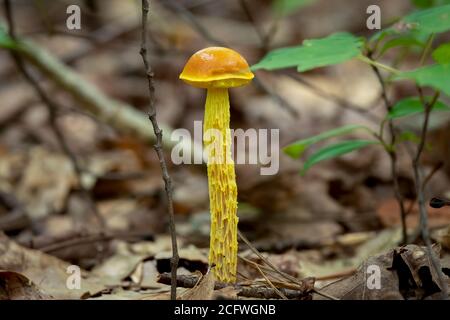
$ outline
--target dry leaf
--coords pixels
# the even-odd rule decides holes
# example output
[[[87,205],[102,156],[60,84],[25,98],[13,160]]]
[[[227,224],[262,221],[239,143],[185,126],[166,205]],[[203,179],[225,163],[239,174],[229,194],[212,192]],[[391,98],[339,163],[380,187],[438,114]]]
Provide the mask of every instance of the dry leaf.
[[[51,296],[43,293],[35,284],[22,274],[16,272],[0,270],[0,300],[34,300],[51,299]]]
[[[17,194],[18,198],[25,203],[29,215],[34,219],[41,218],[52,212],[57,212],[63,209],[70,190],[76,183],[76,178],[72,164],[67,157],[57,154],[51,153],[40,147],[31,149],[29,163],[25,169],[23,177],[18,187]]]
[[[411,299],[423,299],[428,297],[433,298],[440,290],[438,284],[437,276],[430,264],[430,260],[426,251],[426,248],[415,245],[409,245],[397,248],[386,253],[369,258],[362,263],[355,274],[349,277],[344,278],[330,284],[320,290],[340,299],[362,300]],[[380,273],[379,284],[379,288],[369,286],[370,276],[375,274],[373,270],[374,267],[379,269]],[[316,295],[315,299],[325,299]],[[372,272],[368,269],[372,268]]]
[[[17,272],[23,275],[32,281],[40,289],[57,299],[79,299],[96,293],[106,288],[96,279],[85,277],[89,274],[81,269],[81,289],[69,289],[66,284],[67,280],[70,275],[67,271],[69,264],[59,259],[36,250],[28,249],[17,244],[0,233],[0,269]]]
[[[207,273],[202,277],[196,286],[190,289],[178,299],[182,300],[211,300],[213,293],[215,284],[215,280],[214,273],[209,269]]]

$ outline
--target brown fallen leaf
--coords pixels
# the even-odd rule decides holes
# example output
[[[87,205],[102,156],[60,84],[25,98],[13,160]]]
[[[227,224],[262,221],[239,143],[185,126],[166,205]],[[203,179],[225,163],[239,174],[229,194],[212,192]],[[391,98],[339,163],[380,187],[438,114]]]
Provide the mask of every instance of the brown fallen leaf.
[[[52,297],[42,292],[35,284],[22,274],[16,272],[0,270],[0,300],[36,300],[51,299]]]
[[[238,294],[240,290],[232,286],[228,286],[221,289],[217,290],[216,289],[213,293],[212,299],[217,300],[234,300],[238,299]]]
[[[196,286],[189,290],[177,299],[181,300],[211,300],[213,294],[215,283],[215,278],[213,273],[210,268],[206,274],[202,276]]]
[[[349,277],[344,278],[330,284],[321,289],[321,291],[340,299],[357,300],[370,300],[415,299],[434,298],[436,293],[440,292],[437,277],[433,269],[430,265],[430,260],[425,248],[415,245],[407,245],[389,251],[389,252],[374,256],[369,258],[362,263],[355,274]],[[375,268],[380,270],[379,287],[369,286],[370,276],[375,273],[369,272],[369,268]],[[316,295],[314,299],[325,299]]]
[[[88,277],[89,273],[80,269],[81,275],[80,289],[68,289],[67,282],[69,277],[72,273],[68,273],[68,267],[71,265],[59,259],[39,251],[26,248],[19,245],[5,236],[3,233],[0,233],[0,269],[20,273],[34,283],[41,290],[57,299],[79,299],[99,292],[106,287],[97,279]]]
[[[104,283],[111,286],[117,285],[121,284],[123,280],[133,274],[138,266],[146,257],[141,255],[117,253],[107,259],[102,263],[94,268],[92,271],[92,275],[98,277]]]
[[[29,162],[25,169],[17,190],[18,199],[25,204],[27,212],[33,220],[44,217],[49,213],[62,210],[68,195],[72,187],[76,185],[76,176],[72,164],[68,158],[59,154],[51,153],[45,149],[40,147],[36,147],[31,150],[29,154]]]
[[[369,258],[362,263],[355,274],[349,277],[344,278],[330,284],[321,289],[322,292],[343,300],[379,300],[388,299],[388,294],[390,299],[403,299],[402,296],[398,290],[399,286],[399,281],[397,273],[395,271],[391,270],[393,261],[393,251],[384,254]],[[372,265],[378,266],[380,271],[380,277],[381,289],[374,289],[370,290],[367,285],[368,277],[367,269]],[[320,300],[327,299],[315,294],[314,299]]]
[[[410,272],[412,286],[409,288],[400,288],[401,290],[405,290],[404,295],[410,296],[414,296],[419,299],[425,298],[441,291],[442,290],[439,285],[439,277],[434,267],[432,266],[430,258],[425,247],[421,247],[414,245],[406,245],[408,246],[401,247],[395,250],[395,255],[399,258],[401,258],[408,268]],[[441,248],[438,246],[433,246],[434,253],[439,257]],[[439,263],[439,268],[441,268],[440,261]]]

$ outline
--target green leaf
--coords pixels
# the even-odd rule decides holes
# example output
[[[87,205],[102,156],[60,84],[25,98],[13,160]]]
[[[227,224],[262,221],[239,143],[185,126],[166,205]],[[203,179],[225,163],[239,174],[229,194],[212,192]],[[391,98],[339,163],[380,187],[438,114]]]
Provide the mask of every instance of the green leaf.
[[[409,97],[411,98],[406,98],[399,101],[395,104],[387,116],[388,119],[395,119],[408,116],[419,113],[424,112],[424,108],[422,103],[419,98],[415,97]],[[450,111],[450,107],[440,101],[436,101],[433,107],[433,111]],[[426,97],[426,100],[429,101],[433,98],[431,97]]]
[[[450,3],[449,5],[445,5],[431,8],[415,12],[405,17],[400,21],[407,25],[406,26],[412,30],[427,34],[436,33],[441,33],[450,30]]]
[[[10,38],[5,28],[0,23],[0,48],[9,49],[15,48],[17,45],[15,41]]]
[[[423,86],[429,86],[446,94],[450,96],[450,64],[436,64],[427,66],[411,71],[403,72],[399,74],[394,77],[395,80],[411,79],[415,81],[418,85]]]
[[[273,7],[276,12],[277,13],[281,15],[287,15],[293,13],[298,10],[308,5],[312,4],[315,0],[275,0],[273,3]]]
[[[361,125],[348,125],[339,128],[333,129],[311,137],[305,139],[299,140],[283,148],[283,150],[286,154],[295,159],[299,158],[307,148],[309,148],[311,145],[326,139],[337,136],[349,133],[357,129],[361,129],[370,130],[366,127]]]
[[[331,159],[364,147],[370,145],[375,144],[379,144],[379,141],[369,140],[351,140],[349,141],[340,142],[335,144],[329,145],[321,149],[309,157],[305,163],[301,172],[302,175],[310,168],[317,163],[322,161]]]
[[[258,63],[252,66],[252,70],[264,69],[269,70],[273,70],[297,66],[299,72],[304,71],[319,67],[331,65],[343,62],[358,56],[361,52],[361,48],[363,43],[362,39],[355,36],[349,33],[343,32],[335,33],[327,37],[320,39],[305,40],[301,46],[282,48],[271,51]]]
[[[435,61],[441,64],[446,64],[450,63],[450,43],[445,43],[441,45],[438,48],[433,51],[432,56]]]
[[[432,6],[433,4],[433,0],[413,0],[411,1],[416,7],[421,8],[428,8]]]
[[[416,144],[419,144],[421,139],[420,138],[418,135],[411,131],[405,131],[401,133],[399,138],[400,142],[410,141]]]
[[[412,0],[412,2],[416,7],[421,8],[427,8],[438,5],[450,4],[450,0]]]
[[[400,36],[389,40],[385,42],[381,50],[380,49],[379,57],[380,57],[387,51],[392,48],[400,46],[407,47],[411,47],[416,46],[422,48],[424,47],[424,44],[420,41],[414,37],[408,36]]]

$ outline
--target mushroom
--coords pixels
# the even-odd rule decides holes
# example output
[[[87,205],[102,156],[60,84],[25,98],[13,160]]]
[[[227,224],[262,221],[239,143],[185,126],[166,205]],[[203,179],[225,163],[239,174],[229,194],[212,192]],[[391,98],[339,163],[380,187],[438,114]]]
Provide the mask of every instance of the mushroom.
[[[228,48],[220,47],[210,47],[199,51],[191,56],[180,75],[180,79],[195,87],[207,89],[204,121],[203,128],[203,142],[207,155],[207,167],[211,220],[210,243],[209,261],[210,265],[215,265],[214,272],[217,279],[223,282],[232,283],[236,281],[238,243],[237,238],[237,189],[235,175],[234,163],[231,157],[231,138],[229,126],[230,120],[230,110],[228,88],[242,86],[248,84],[254,76],[244,58],[237,52]]]

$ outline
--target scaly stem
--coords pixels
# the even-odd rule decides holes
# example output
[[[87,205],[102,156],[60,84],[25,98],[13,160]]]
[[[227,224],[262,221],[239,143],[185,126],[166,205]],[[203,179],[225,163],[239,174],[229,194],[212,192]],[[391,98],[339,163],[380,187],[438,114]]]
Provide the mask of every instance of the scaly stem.
[[[234,163],[231,157],[231,139],[229,126],[230,120],[230,110],[228,94],[228,90],[223,88],[209,88],[207,92],[204,125],[204,131],[203,140],[208,157],[207,165],[211,220],[209,264],[217,266],[213,269],[218,280],[223,282],[232,283],[236,281],[237,258],[238,243],[237,238],[237,188],[235,178]]]

